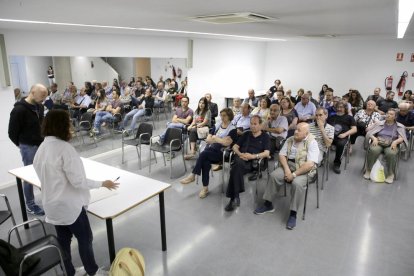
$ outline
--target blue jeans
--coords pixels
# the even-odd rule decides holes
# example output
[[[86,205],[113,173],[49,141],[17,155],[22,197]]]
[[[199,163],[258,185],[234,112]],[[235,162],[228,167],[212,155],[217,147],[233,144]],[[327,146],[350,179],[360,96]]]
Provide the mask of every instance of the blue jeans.
[[[132,121],[131,123],[130,130],[134,130],[135,128],[136,123],[139,118],[145,115],[145,109],[133,109],[127,114],[126,114],[122,124],[122,127],[126,129],[126,125],[127,125],[128,121],[132,116]]]
[[[168,124],[167,122],[167,128],[177,128],[184,129],[186,126],[184,124],[180,123],[173,123],[169,122]],[[166,131],[165,131],[160,135],[160,139],[162,143],[163,142],[166,134]]]
[[[110,122],[114,120],[114,119],[113,115],[109,112],[105,111],[98,111],[96,114],[94,123],[94,127],[100,132],[100,128],[103,122]]]
[[[94,275],[98,269],[94,256],[93,248],[92,246],[93,236],[88,217],[84,208],[82,210],[76,221],[70,225],[55,225],[58,240],[63,252],[65,260],[64,261],[65,268],[69,276],[73,276],[75,274],[75,270],[71,260],[71,242],[72,236],[75,236],[78,241],[78,247],[79,253],[81,260],[86,272],[90,275]]]
[[[38,147],[38,146],[22,144],[19,144],[20,151],[22,158],[22,159],[24,166],[30,165],[33,164],[34,157],[37,151]],[[26,204],[26,206],[30,208],[34,206],[35,204],[33,189],[33,185],[30,184],[25,181],[23,183],[23,188]]]

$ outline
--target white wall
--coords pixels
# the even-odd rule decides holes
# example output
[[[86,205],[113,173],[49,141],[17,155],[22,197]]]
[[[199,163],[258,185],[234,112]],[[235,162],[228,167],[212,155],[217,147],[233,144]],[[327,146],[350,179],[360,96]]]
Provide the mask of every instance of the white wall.
[[[70,58],[72,80],[78,89],[84,86],[84,82],[87,81],[97,80],[99,82],[105,80],[111,83],[114,78],[118,78],[118,73],[109,65],[100,58],[95,58],[79,56]],[[92,61],[95,67],[91,68],[91,63]]]
[[[13,88],[19,88],[23,91],[27,93],[29,90],[29,85],[27,81],[26,70],[26,60],[24,56],[9,56],[10,69],[11,75],[11,80]],[[16,68],[16,71],[13,71],[13,67]]]
[[[361,40],[357,41],[339,40],[322,40],[307,42],[290,42],[268,43],[267,48],[265,70],[265,84],[266,88],[270,87],[276,79],[281,79],[285,89],[291,89],[294,95],[300,87],[318,93],[325,82],[335,90],[335,94],[342,95],[346,93],[350,87],[360,91],[364,98],[373,92],[374,88],[377,86],[384,90],[384,80],[386,76],[393,75],[394,79],[393,90],[397,84],[403,71],[408,71],[409,75],[407,82],[406,89],[414,89],[414,79],[411,75],[414,71],[414,62],[410,62],[411,53],[414,53],[414,40]],[[396,52],[404,52],[404,62],[396,62]]]
[[[111,58],[107,58],[108,63],[116,70],[121,77],[122,80],[126,80],[129,83],[131,77],[135,76],[134,67],[134,58],[130,57],[109,57]]]
[[[173,77],[171,64],[172,66],[173,64],[176,70],[176,72],[179,67],[182,71],[181,79],[176,78],[178,82],[179,81],[184,80],[187,75],[187,71],[188,71],[186,63],[186,59],[182,58],[151,58],[151,77],[156,81],[160,79],[158,78],[162,75],[164,80],[168,78],[172,78]]]
[[[47,87],[49,86],[48,77],[47,71],[49,66],[53,66],[53,62],[52,57],[48,56],[27,56],[25,57],[26,65],[26,71],[27,81],[29,89],[33,84],[40,83],[46,86]]]
[[[212,92],[213,101],[219,105],[219,109],[224,107],[224,97],[240,97],[247,96],[247,91],[250,87],[256,90],[262,90],[264,82],[264,71],[266,43],[258,42],[235,41],[221,40],[195,39],[193,50],[193,68],[189,69],[188,74],[189,82],[188,87],[190,99],[190,107],[196,107],[198,99],[208,92]]]

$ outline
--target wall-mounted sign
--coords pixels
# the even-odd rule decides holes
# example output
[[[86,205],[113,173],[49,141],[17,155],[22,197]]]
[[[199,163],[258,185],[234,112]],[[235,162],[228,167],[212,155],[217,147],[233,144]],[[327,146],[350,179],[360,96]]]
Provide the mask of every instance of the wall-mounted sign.
[[[414,53],[412,53],[411,56],[411,62],[414,62]]]
[[[397,53],[396,61],[402,61],[403,59],[404,53]]]

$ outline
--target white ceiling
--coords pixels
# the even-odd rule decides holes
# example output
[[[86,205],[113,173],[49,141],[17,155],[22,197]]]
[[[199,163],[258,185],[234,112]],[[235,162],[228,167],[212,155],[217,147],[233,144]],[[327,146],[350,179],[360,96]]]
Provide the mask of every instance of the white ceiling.
[[[332,34],[344,39],[379,38],[394,39],[397,35],[397,12],[398,0],[255,0],[210,0],[206,1],[184,0],[153,0],[149,1],[125,0],[73,0],[69,1],[55,0],[39,0],[33,1],[23,0],[0,0],[0,18],[85,24],[104,25],[175,30],[214,33],[259,37],[276,38],[291,40],[303,40],[305,35],[311,35]],[[234,12],[252,12],[280,19],[276,21],[263,23],[249,23],[225,25],[218,25],[192,21],[187,18],[202,15],[208,15],[228,13]],[[83,32],[101,32],[117,34],[130,33],[153,35],[169,35],[165,33],[156,33],[131,30],[99,29],[88,27],[76,27],[0,22],[0,29],[16,29],[29,30]],[[414,39],[414,23],[411,23],[404,38],[409,39]],[[190,36],[177,34],[171,34],[175,36]]]

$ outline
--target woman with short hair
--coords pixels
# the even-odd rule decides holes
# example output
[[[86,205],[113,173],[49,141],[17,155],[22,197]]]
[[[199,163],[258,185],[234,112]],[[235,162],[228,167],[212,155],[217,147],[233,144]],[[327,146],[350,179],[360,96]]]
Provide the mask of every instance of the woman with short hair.
[[[281,115],[287,118],[288,124],[289,125],[288,130],[287,138],[288,138],[293,135],[296,128],[296,126],[298,122],[298,117],[299,117],[297,112],[294,108],[294,104],[293,103],[290,99],[289,97],[283,97],[280,102],[281,110],[280,116]]]
[[[380,121],[374,124],[366,134],[366,138],[372,141],[367,154],[367,164],[364,176],[365,179],[370,179],[370,174],[373,166],[382,152],[387,164],[384,166],[385,182],[390,184],[393,183],[396,163],[398,156],[398,145],[404,143],[408,146],[408,143],[404,126],[396,121],[396,110],[392,109],[389,109],[386,114],[385,121]]]

